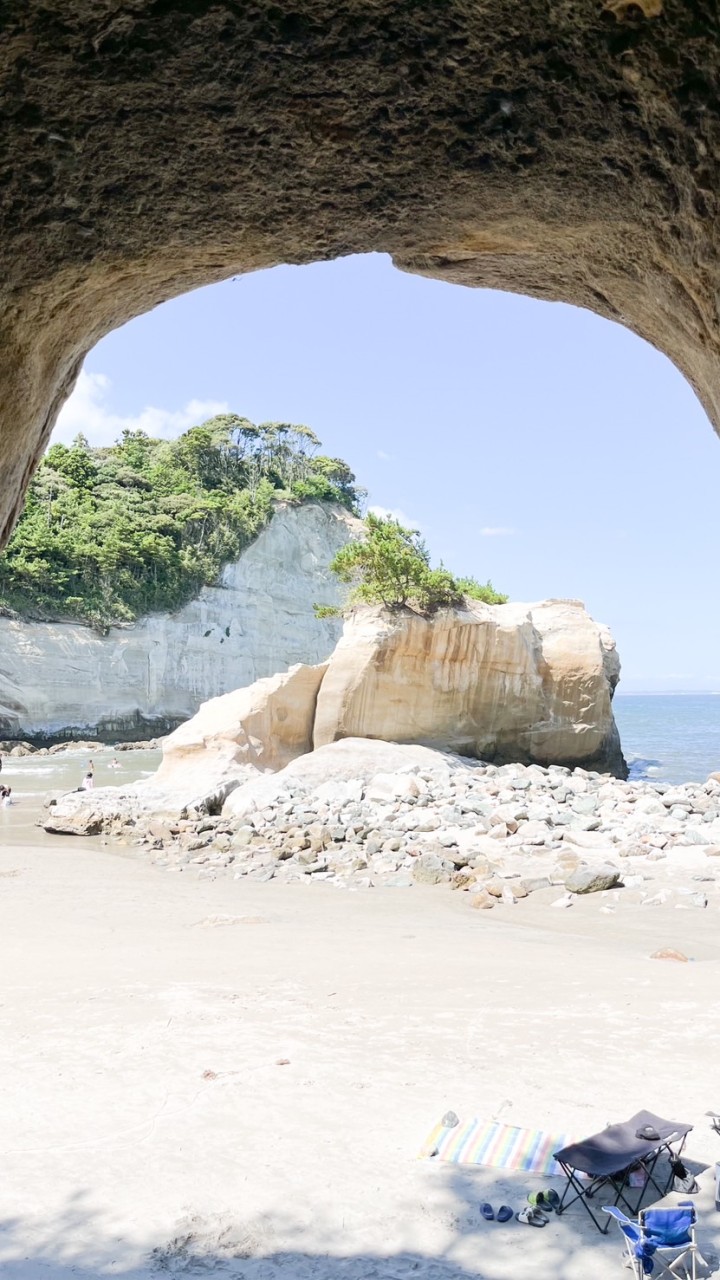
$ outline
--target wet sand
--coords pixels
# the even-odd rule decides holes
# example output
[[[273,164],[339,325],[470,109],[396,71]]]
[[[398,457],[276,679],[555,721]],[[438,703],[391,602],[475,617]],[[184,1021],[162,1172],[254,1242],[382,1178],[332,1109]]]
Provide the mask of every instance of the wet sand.
[[[643,1107],[696,1125],[686,1152],[698,1171],[720,1159],[720,1144],[703,1112],[720,1104],[717,1063],[720,1035],[720,907],[688,912],[627,904],[603,915],[595,895],[562,912],[531,900],[507,911],[472,912],[463,895],[422,887],[345,892],[322,885],[198,880],[194,869],[169,874],[91,841],[45,837],[38,831],[30,842],[4,845],[0,854],[0,944],[3,970],[0,1219],[0,1275],[15,1280],[118,1276],[133,1280],[213,1272],[254,1280],[312,1280],[422,1277],[431,1280],[615,1277],[621,1273],[619,1237],[600,1237],[579,1207],[541,1229],[484,1222],[478,1208],[485,1199],[518,1207],[544,1180],[416,1159],[425,1136],[445,1110],[586,1135]],[[700,1176],[701,1244],[711,1256],[720,1248],[720,1216],[713,1208],[711,1167]],[[649,960],[657,946],[676,946],[695,959],[685,964]]]

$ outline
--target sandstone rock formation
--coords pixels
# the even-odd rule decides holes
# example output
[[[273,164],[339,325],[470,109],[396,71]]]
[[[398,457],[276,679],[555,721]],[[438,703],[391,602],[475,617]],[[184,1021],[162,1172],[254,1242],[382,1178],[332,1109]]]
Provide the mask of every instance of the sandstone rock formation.
[[[115,7],[88,0],[5,0],[0,68],[3,95],[0,205],[3,227],[0,290],[3,341],[0,353],[0,543],[12,528],[25,486],[87,350],[108,330],[186,289],[279,262],[301,263],[355,252],[388,251],[400,267],[442,278],[574,302],[629,326],[670,355],[693,383],[716,424],[720,421],[720,263],[716,230],[720,184],[720,31],[716,6],[696,0],[577,0],[569,5],[544,0],[352,5],[316,0],[168,4],[142,0]]]
[[[592,620],[578,601],[548,601],[535,605],[509,604],[495,607],[472,601],[465,610],[449,610],[427,619],[410,611],[391,615],[378,610],[359,610],[348,622],[332,656],[318,696],[313,740],[317,747],[344,737],[365,737],[424,744],[490,760],[574,764],[624,775],[624,762],[610,704],[619,675],[619,661],[610,632]]]
[[[128,627],[112,627],[105,636],[78,624],[36,623],[0,618],[0,736],[16,738],[44,736],[85,736],[90,728],[115,736],[136,737],[167,732],[194,714],[207,699],[250,684],[298,662],[314,664],[328,657],[342,630],[337,619],[318,620],[313,613],[314,601],[333,603],[339,599],[338,583],[327,568],[336,551],[361,529],[361,523],[340,507],[307,503],[298,507],[280,506],[265,529],[235,564],[227,565],[217,586],[204,588],[198,598],[173,614],[153,614]]]
[[[216,788],[235,782],[243,769],[275,773],[297,758],[312,751],[312,730],[316,699],[327,665],[310,666],[297,664],[285,672],[256,682],[250,686],[205,702],[197,714],[164,740],[161,765],[152,780],[154,787],[188,793],[203,779],[203,790],[211,777]]]
[[[369,757],[373,777],[370,798],[407,798],[403,783],[391,776],[408,761],[409,743],[421,763],[424,750],[438,750],[487,759],[585,766],[624,775],[626,771],[610,703],[620,668],[612,637],[589,617],[579,601],[548,601],[538,605],[487,606],[476,602],[461,610],[447,610],[428,620],[408,611],[390,614],[370,607],[356,611],[327,665],[302,666],[204,704],[199,713],[164,741],[162,765],[153,778],[129,788],[70,794],[52,806],[53,831],[61,819],[77,830],[78,814],[102,813],[107,823],[122,813],[216,811],[225,797],[234,816],[259,803],[275,804],[288,776],[319,781],[362,777]],[[377,749],[356,740],[384,740],[385,764],[378,764]],[[279,771],[282,776],[257,777],[258,772]],[[354,739],[352,746],[340,749],[340,739]],[[231,796],[242,782],[242,795]]]

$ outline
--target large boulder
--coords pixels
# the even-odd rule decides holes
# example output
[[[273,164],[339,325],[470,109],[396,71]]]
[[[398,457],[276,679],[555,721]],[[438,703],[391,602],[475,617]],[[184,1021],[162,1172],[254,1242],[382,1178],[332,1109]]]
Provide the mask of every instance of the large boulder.
[[[619,676],[619,662],[613,640],[606,628],[593,621],[579,601],[553,600],[534,605],[514,604],[491,606],[472,601],[463,609],[447,610],[428,618],[410,611],[358,610],[349,620],[329,663],[318,697],[313,740],[316,748],[344,737],[364,737],[417,743],[492,760],[582,766],[627,775],[612,711],[612,695]]]
[[[223,815],[243,817],[281,802],[289,788],[296,787],[320,795],[322,800],[344,802],[349,788],[361,783],[357,798],[364,793],[367,783],[371,795],[388,775],[409,777],[418,770],[429,770],[447,777],[456,770],[467,767],[468,762],[448,753],[440,752],[423,746],[357,738],[348,738],[320,748],[296,759],[279,773],[272,775],[249,777],[228,796],[223,808]]]
[[[261,771],[276,771],[311,750],[316,699],[327,664],[311,666],[296,664],[286,672],[259,680],[249,686],[205,702],[194,716],[165,739],[161,764],[153,780],[155,785],[170,790],[193,788],[199,776],[210,777],[216,782],[233,781],[246,766]]]

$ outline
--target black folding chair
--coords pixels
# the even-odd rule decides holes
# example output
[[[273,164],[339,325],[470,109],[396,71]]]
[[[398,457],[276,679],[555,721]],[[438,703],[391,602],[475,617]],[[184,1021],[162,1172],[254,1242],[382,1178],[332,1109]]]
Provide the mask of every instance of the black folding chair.
[[[671,1162],[679,1159],[692,1125],[667,1120],[647,1111],[641,1111],[625,1122],[609,1126],[602,1131],[578,1143],[573,1144],[554,1154],[567,1179],[557,1213],[561,1214],[578,1201],[583,1205],[599,1231],[606,1234],[610,1224],[609,1218],[603,1223],[595,1214],[589,1202],[603,1188],[610,1187],[614,1195],[613,1205],[623,1205],[631,1213],[637,1213],[648,1189],[654,1189],[659,1199],[667,1194],[673,1179],[672,1162],[665,1171],[657,1167],[664,1156]],[[642,1174],[643,1184],[633,1205],[630,1198],[634,1189],[630,1185],[631,1174],[637,1170]],[[639,1136],[643,1130],[652,1131],[653,1137]]]

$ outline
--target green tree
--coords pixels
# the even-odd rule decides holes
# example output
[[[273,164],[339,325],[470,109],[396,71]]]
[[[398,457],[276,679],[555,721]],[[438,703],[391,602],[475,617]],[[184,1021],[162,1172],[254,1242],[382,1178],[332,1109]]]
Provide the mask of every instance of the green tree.
[[[371,513],[365,520],[366,536],[360,540],[349,543],[339,550],[331,563],[330,568],[340,581],[351,587],[347,604],[366,603],[381,604],[390,610],[411,607],[426,615],[440,608],[461,605],[466,595],[490,603],[504,603],[508,597],[496,592],[490,583],[483,587],[473,579],[457,579],[443,566],[432,569],[428,551],[417,530],[408,529],[394,519],[377,516]],[[316,606],[317,616],[326,616],[339,611],[325,606]]]
[[[357,513],[360,494],[348,465],[337,459],[331,469],[314,456],[321,443],[308,427],[284,423],[254,424],[236,414],[222,414],[194,427],[174,441],[157,440],[140,431],[125,431],[114,447],[91,449],[84,437],[49,449],[31,484],[24,512],[5,552],[0,557],[0,605],[29,617],[77,619],[102,629],[153,611],[178,609],[204,585],[216,582],[223,565],[236,558],[272,516],[274,502],[279,498],[298,500],[321,498],[341,503]]]

